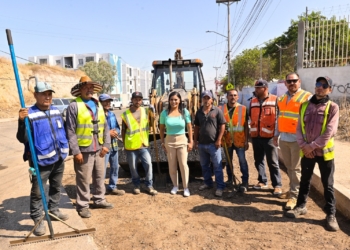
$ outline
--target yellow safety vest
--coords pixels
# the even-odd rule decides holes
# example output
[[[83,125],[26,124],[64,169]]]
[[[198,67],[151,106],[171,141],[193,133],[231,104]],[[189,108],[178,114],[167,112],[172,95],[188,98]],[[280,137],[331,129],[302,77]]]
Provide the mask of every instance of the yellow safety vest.
[[[140,107],[140,123],[138,123],[129,109],[124,112],[121,117],[126,125],[127,126],[125,136],[124,142],[124,146],[126,150],[136,150],[140,148],[144,145],[144,146],[148,146],[149,144],[149,129],[148,112],[149,112],[148,108],[146,108]]]
[[[76,136],[77,134],[78,145],[85,147],[90,146],[93,140],[94,128],[93,119],[89,109],[86,106],[81,97],[77,97],[75,100],[77,103],[78,112],[77,119]],[[98,103],[97,116],[98,130],[97,134],[99,143],[103,145],[104,141],[103,135],[104,133],[105,115],[101,103]]]
[[[331,138],[330,138],[326,145],[323,149],[323,156],[325,161],[328,161],[334,159],[334,137],[333,137]],[[301,110],[301,115],[300,120],[301,118],[301,124],[302,134],[305,141],[306,142],[308,142],[306,136],[304,117],[309,101],[302,103]],[[325,112],[321,133],[321,135],[325,133],[327,120],[329,112],[331,101],[328,101],[325,111]],[[300,149],[300,156],[303,157],[304,153]]]

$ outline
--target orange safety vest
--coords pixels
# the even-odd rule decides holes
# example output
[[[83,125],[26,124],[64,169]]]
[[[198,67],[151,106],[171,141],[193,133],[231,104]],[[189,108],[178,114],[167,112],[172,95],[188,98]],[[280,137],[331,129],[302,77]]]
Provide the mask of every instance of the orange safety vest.
[[[308,100],[309,96],[313,95],[309,92],[304,90],[300,90],[290,99],[288,103],[287,102],[288,98],[288,94],[285,94],[278,99],[278,106],[279,110],[278,121],[278,128],[279,132],[290,133],[295,134],[296,132],[298,121],[299,116],[299,112],[301,104]]]
[[[228,137],[226,138],[226,142],[231,144],[230,145],[234,144],[235,147],[240,148],[244,147],[245,145],[246,137],[244,127],[246,120],[246,107],[237,103],[237,105],[235,108],[231,120],[229,115],[229,111],[226,104],[221,106],[220,107],[224,115],[224,117],[226,121],[229,125],[227,129],[228,133],[227,132]]]
[[[260,104],[258,97],[253,97],[250,104],[250,111],[251,127],[250,131],[251,137],[257,137],[259,136],[263,138],[271,138],[274,136],[276,117],[276,104],[277,96],[271,94]]]

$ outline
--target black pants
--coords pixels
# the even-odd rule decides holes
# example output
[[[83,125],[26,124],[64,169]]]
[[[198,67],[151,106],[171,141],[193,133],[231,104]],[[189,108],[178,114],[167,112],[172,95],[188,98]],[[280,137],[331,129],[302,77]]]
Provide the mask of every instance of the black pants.
[[[252,142],[254,154],[255,166],[258,172],[258,181],[265,184],[268,182],[266,174],[265,167],[264,157],[266,156],[267,164],[269,168],[271,181],[273,187],[282,187],[280,171],[278,159],[278,151],[277,147],[273,143],[273,138],[263,138],[255,137],[257,138],[252,138]]]
[[[297,205],[299,207],[305,207],[307,199],[310,189],[310,184],[313,173],[314,168],[316,163],[318,163],[321,175],[321,180],[323,185],[324,191],[324,196],[326,203],[324,210],[328,215],[336,213],[336,202],[334,194],[334,190],[333,186],[334,182],[334,172],[335,168],[334,163],[334,159],[327,161],[325,161],[323,157],[317,156],[313,159],[304,157],[301,160],[301,177],[299,195],[298,194]]]
[[[38,166],[39,168],[41,178],[44,189],[47,182],[49,179],[48,204],[48,209],[51,211],[55,211],[59,209],[60,192],[60,188],[62,180],[64,169],[64,162],[61,158],[59,161],[51,165],[45,166]],[[32,219],[41,218],[43,210],[42,199],[41,195],[40,190],[36,176],[32,176],[32,185],[30,197],[30,215]]]

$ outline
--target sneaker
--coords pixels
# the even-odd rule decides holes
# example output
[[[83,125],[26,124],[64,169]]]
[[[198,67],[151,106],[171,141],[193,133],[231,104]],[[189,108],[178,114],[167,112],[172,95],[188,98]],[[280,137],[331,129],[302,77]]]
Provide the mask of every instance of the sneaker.
[[[301,216],[301,215],[305,215],[307,212],[307,208],[305,207],[299,207],[295,206],[293,210],[288,210],[285,214],[287,217],[292,218],[297,218]]]
[[[205,184],[204,184],[199,187],[199,191],[202,191],[206,189],[211,189],[212,187]]]
[[[264,189],[268,189],[268,185],[264,183],[260,182],[259,182],[252,188],[259,190]]]
[[[116,188],[114,189],[109,189],[107,192],[107,194],[113,195],[117,195],[121,196],[125,194],[125,191],[124,190],[120,190]]]
[[[111,209],[115,206],[113,204],[108,202],[105,200],[101,202],[97,204],[98,203],[94,203],[93,206],[95,208],[107,209]]]
[[[40,222],[40,218],[35,218],[37,219],[33,219],[35,225],[37,225],[37,226],[33,232],[34,235],[37,236],[41,236],[45,234],[46,232],[46,227],[44,223],[44,220],[41,220],[41,221],[38,225],[39,220]]]
[[[215,193],[215,196],[220,197],[222,197],[223,191],[224,190],[218,189],[217,189]]]
[[[140,188],[139,186],[135,186],[133,190],[133,193],[136,194],[140,194],[141,193]]]
[[[151,186],[152,187],[147,187],[146,189],[149,194],[152,195],[157,195],[158,192]]]
[[[239,187],[239,191],[243,193],[248,191],[248,183],[242,183]]]
[[[282,194],[282,188],[280,187],[275,187],[273,193],[273,195],[278,196]]]
[[[171,191],[170,193],[173,195],[175,195],[178,191],[178,187],[176,187],[174,186]]]
[[[183,196],[185,197],[189,197],[190,196],[190,192],[188,188],[186,188],[185,190],[184,188],[184,192]]]
[[[61,211],[60,210],[56,210],[54,211],[50,211],[48,212],[54,215],[54,216],[59,218],[60,220],[65,221],[69,219],[69,216],[66,214],[61,213]],[[57,219],[50,215],[51,220],[57,221]]]
[[[330,231],[337,231],[339,230],[339,226],[337,222],[336,218],[334,214],[329,214],[331,215],[327,215],[326,220],[326,229]]]
[[[89,209],[90,208],[82,208],[84,209],[78,210],[78,214],[83,218],[89,218],[91,217],[91,213]]]
[[[296,198],[291,198],[290,200],[289,198],[285,206],[285,210],[290,210],[294,209],[294,206],[295,208],[297,202]]]

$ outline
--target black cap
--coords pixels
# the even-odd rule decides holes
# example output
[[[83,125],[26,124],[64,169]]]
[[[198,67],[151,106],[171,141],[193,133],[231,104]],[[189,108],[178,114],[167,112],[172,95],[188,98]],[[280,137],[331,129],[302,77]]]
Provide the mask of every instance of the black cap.
[[[332,87],[332,79],[327,76],[321,76],[317,78],[316,81],[317,82],[319,82],[319,80],[323,79],[327,82],[330,87]]]
[[[257,80],[255,83],[254,87],[268,87],[268,84],[266,80],[260,79],[261,80]]]
[[[137,98],[138,97],[143,98],[143,96],[141,92],[135,91],[137,92],[132,93],[132,98]]]

